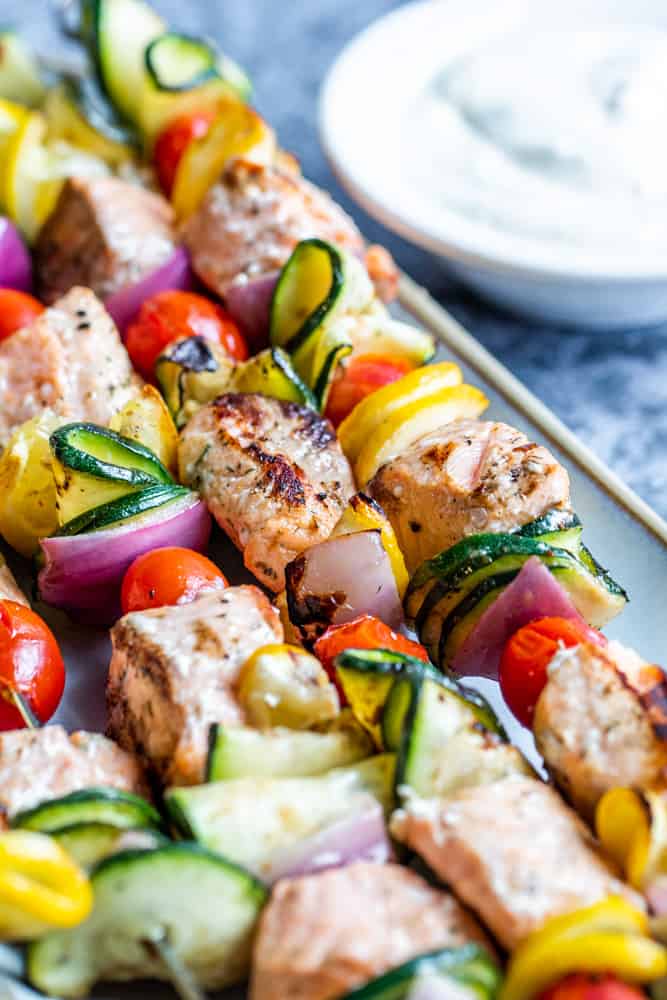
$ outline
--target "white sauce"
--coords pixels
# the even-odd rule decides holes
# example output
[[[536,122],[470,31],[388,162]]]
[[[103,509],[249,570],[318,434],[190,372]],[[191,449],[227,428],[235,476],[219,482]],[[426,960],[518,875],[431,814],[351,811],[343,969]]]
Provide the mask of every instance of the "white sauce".
[[[425,153],[405,159],[412,177],[436,202],[473,220],[512,234],[547,241],[563,247],[592,248],[627,254],[628,250],[667,249],[667,33],[645,28],[537,32],[527,27],[500,37],[451,61],[421,94],[406,123],[406,150],[420,148]]]

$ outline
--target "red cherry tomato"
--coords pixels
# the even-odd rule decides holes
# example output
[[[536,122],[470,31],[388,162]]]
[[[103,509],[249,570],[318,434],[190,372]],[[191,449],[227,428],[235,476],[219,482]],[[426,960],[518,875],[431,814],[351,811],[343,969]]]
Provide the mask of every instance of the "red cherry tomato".
[[[348,623],[330,626],[314,644],[314,652],[331,678],[336,682],[334,664],[335,658],[346,649],[386,649],[406,654],[427,662],[429,658],[426,649],[421,645],[395,632],[378,618],[368,615],[363,615]]]
[[[204,590],[223,589],[229,585],[225,576],[211,560],[190,549],[178,547],[163,547],[148,552],[135,559],[126,572],[121,589],[121,605],[123,613],[191,602]]]
[[[36,299],[32,296],[23,292],[11,289],[0,289],[0,342],[21,328],[29,325],[43,312],[45,307]]]
[[[645,1000],[645,994],[639,989],[623,982],[615,976],[610,974],[599,977],[595,977],[584,974],[574,974],[567,977],[541,994],[538,1000]]]
[[[160,185],[167,196],[171,195],[180,161],[191,141],[205,137],[217,115],[213,110],[202,110],[178,117],[170,123],[159,135],[154,148],[154,161]]]
[[[361,400],[378,389],[399,379],[412,370],[413,366],[405,359],[389,356],[369,354],[354,358],[344,367],[339,368],[338,373],[331,387],[326,408],[326,415],[335,426],[339,425]]]
[[[236,324],[221,306],[198,294],[174,290],[162,292],[148,299],[143,303],[137,318],[127,330],[126,346],[134,366],[146,380],[153,380],[156,360],[167,345],[180,337],[197,335],[219,343],[232,359],[242,361],[248,357],[247,346]]]
[[[579,622],[557,617],[546,617],[527,624],[514,633],[506,643],[500,664],[499,675],[501,690],[508,706],[518,720],[526,727],[532,727],[535,708],[540,695],[547,681],[547,667],[561,644],[570,647],[586,642],[604,645],[607,641],[599,632]]]
[[[17,691],[40,722],[47,722],[55,712],[62,696],[65,683],[65,668],[57,642],[50,629],[42,619],[29,608],[9,600],[1,600],[0,605],[0,731],[22,728],[27,724],[12,699],[12,691]]]

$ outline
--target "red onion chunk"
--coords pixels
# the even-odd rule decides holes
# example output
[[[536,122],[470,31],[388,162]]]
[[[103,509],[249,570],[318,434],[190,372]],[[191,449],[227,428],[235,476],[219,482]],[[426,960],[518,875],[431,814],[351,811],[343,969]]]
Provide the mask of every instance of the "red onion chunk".
[[[379,803],[368,795],[368,805],[355,814],[340,820],[301,842],[273,862],[271,866],[270,881],[274,882],[283,877],[295,877],[347,865],[357,861],[384,863],[392,859],[393,853],[387,831],[383,811]]]
[[[403,610],[389,558],[382,544],[379,530],[370,530],[333,538],[313,546],[294,560],[286,569],[288,603],[292,620],[295,624],[322,630],[332,624],[344,624],[361,615],[373,615],[395,630],[403,625]]]
[[[64,609],[91,624],[106,625],[116,620],[120,614],[120,587],[126,570],[136,557],[155,548],[177,545],[202,552],[206,550],[211,532],[211,519],[205,504],[193,495],[183,502],[166,505],[165,511],[160,508],[131,523],[114,528],[72,536],[56,536],[39,541],[46,562],[38,575],[38,586],[41,598],[48,604]]]
[[[267,346],[269,339],[270,307],[280,271],[273,271],[259,277],[241,281],[229,287],[225,294],[225,304],[228,311],[240,328],[254,353]]]
[[[585,624],[566,591],[538,558],[534,556],[528,559],[517,576],[481,616],[476,626],[455,655],[452,667],[455,673],[461,676],[473,676],[497,679],[500,661],[505,644],[512,634],[525,625],[539,618],[555,616],[573,620]]]
[[[7,218],[1,218],[0,223],[0,287],[14,289],[26,292],[30,292],[32,288],[32,264],[30,255],[24,242],[15,226]]]
[[[178,247],[164,264],[136,283],[121,289],[107,298],[105,306],[123,337],[131,322],[135,319],[144,301],[161,292],[172,290],[189,290],[194,286],[188,253],[183,247]]]

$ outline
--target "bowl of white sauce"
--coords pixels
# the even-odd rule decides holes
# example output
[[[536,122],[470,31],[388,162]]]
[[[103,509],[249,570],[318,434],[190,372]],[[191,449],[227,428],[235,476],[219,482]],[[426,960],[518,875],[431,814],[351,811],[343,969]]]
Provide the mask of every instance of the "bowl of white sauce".
[[[428,0],[404,6],[371,26],[343,52],[328,75],[320,102],[320,130],[325,150],[341,181],[369,213],[398,233],[441,256],[450,270],[487,297],[516,311],[560,323],[606,328],[655,323],[667,318],[667,3],[661,0],[522,0]]]

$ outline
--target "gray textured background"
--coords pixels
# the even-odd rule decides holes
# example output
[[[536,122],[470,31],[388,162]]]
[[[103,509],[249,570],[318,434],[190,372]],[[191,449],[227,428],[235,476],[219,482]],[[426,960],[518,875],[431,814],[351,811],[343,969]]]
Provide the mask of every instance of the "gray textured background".
[[[246,66],[254,81],[257,107],[277,129],[283,145],[297,153],[309,177],[329,188],[354,213],[370,238],[385,240],[401,265],[435,294],[494,353],[561,416],[588,444],[665,517],[667,513],[667,325],[657,329],[607,334],[565,331],[526,324],[498,313],[448,281],[440,267],[425,254],[392,237],[357,210],[337,186],[319,147],[316,128],[317,93],[326,71],[345,43],[372,20],[399,5],[392,0],[199,0],[154,0],[156,6],[176,25],[193,32],[204,31],[216,37],[226,50]],[[0,21],[24,24],[42,47],[51,47],[54,37],[48,0],[0,0]]]

